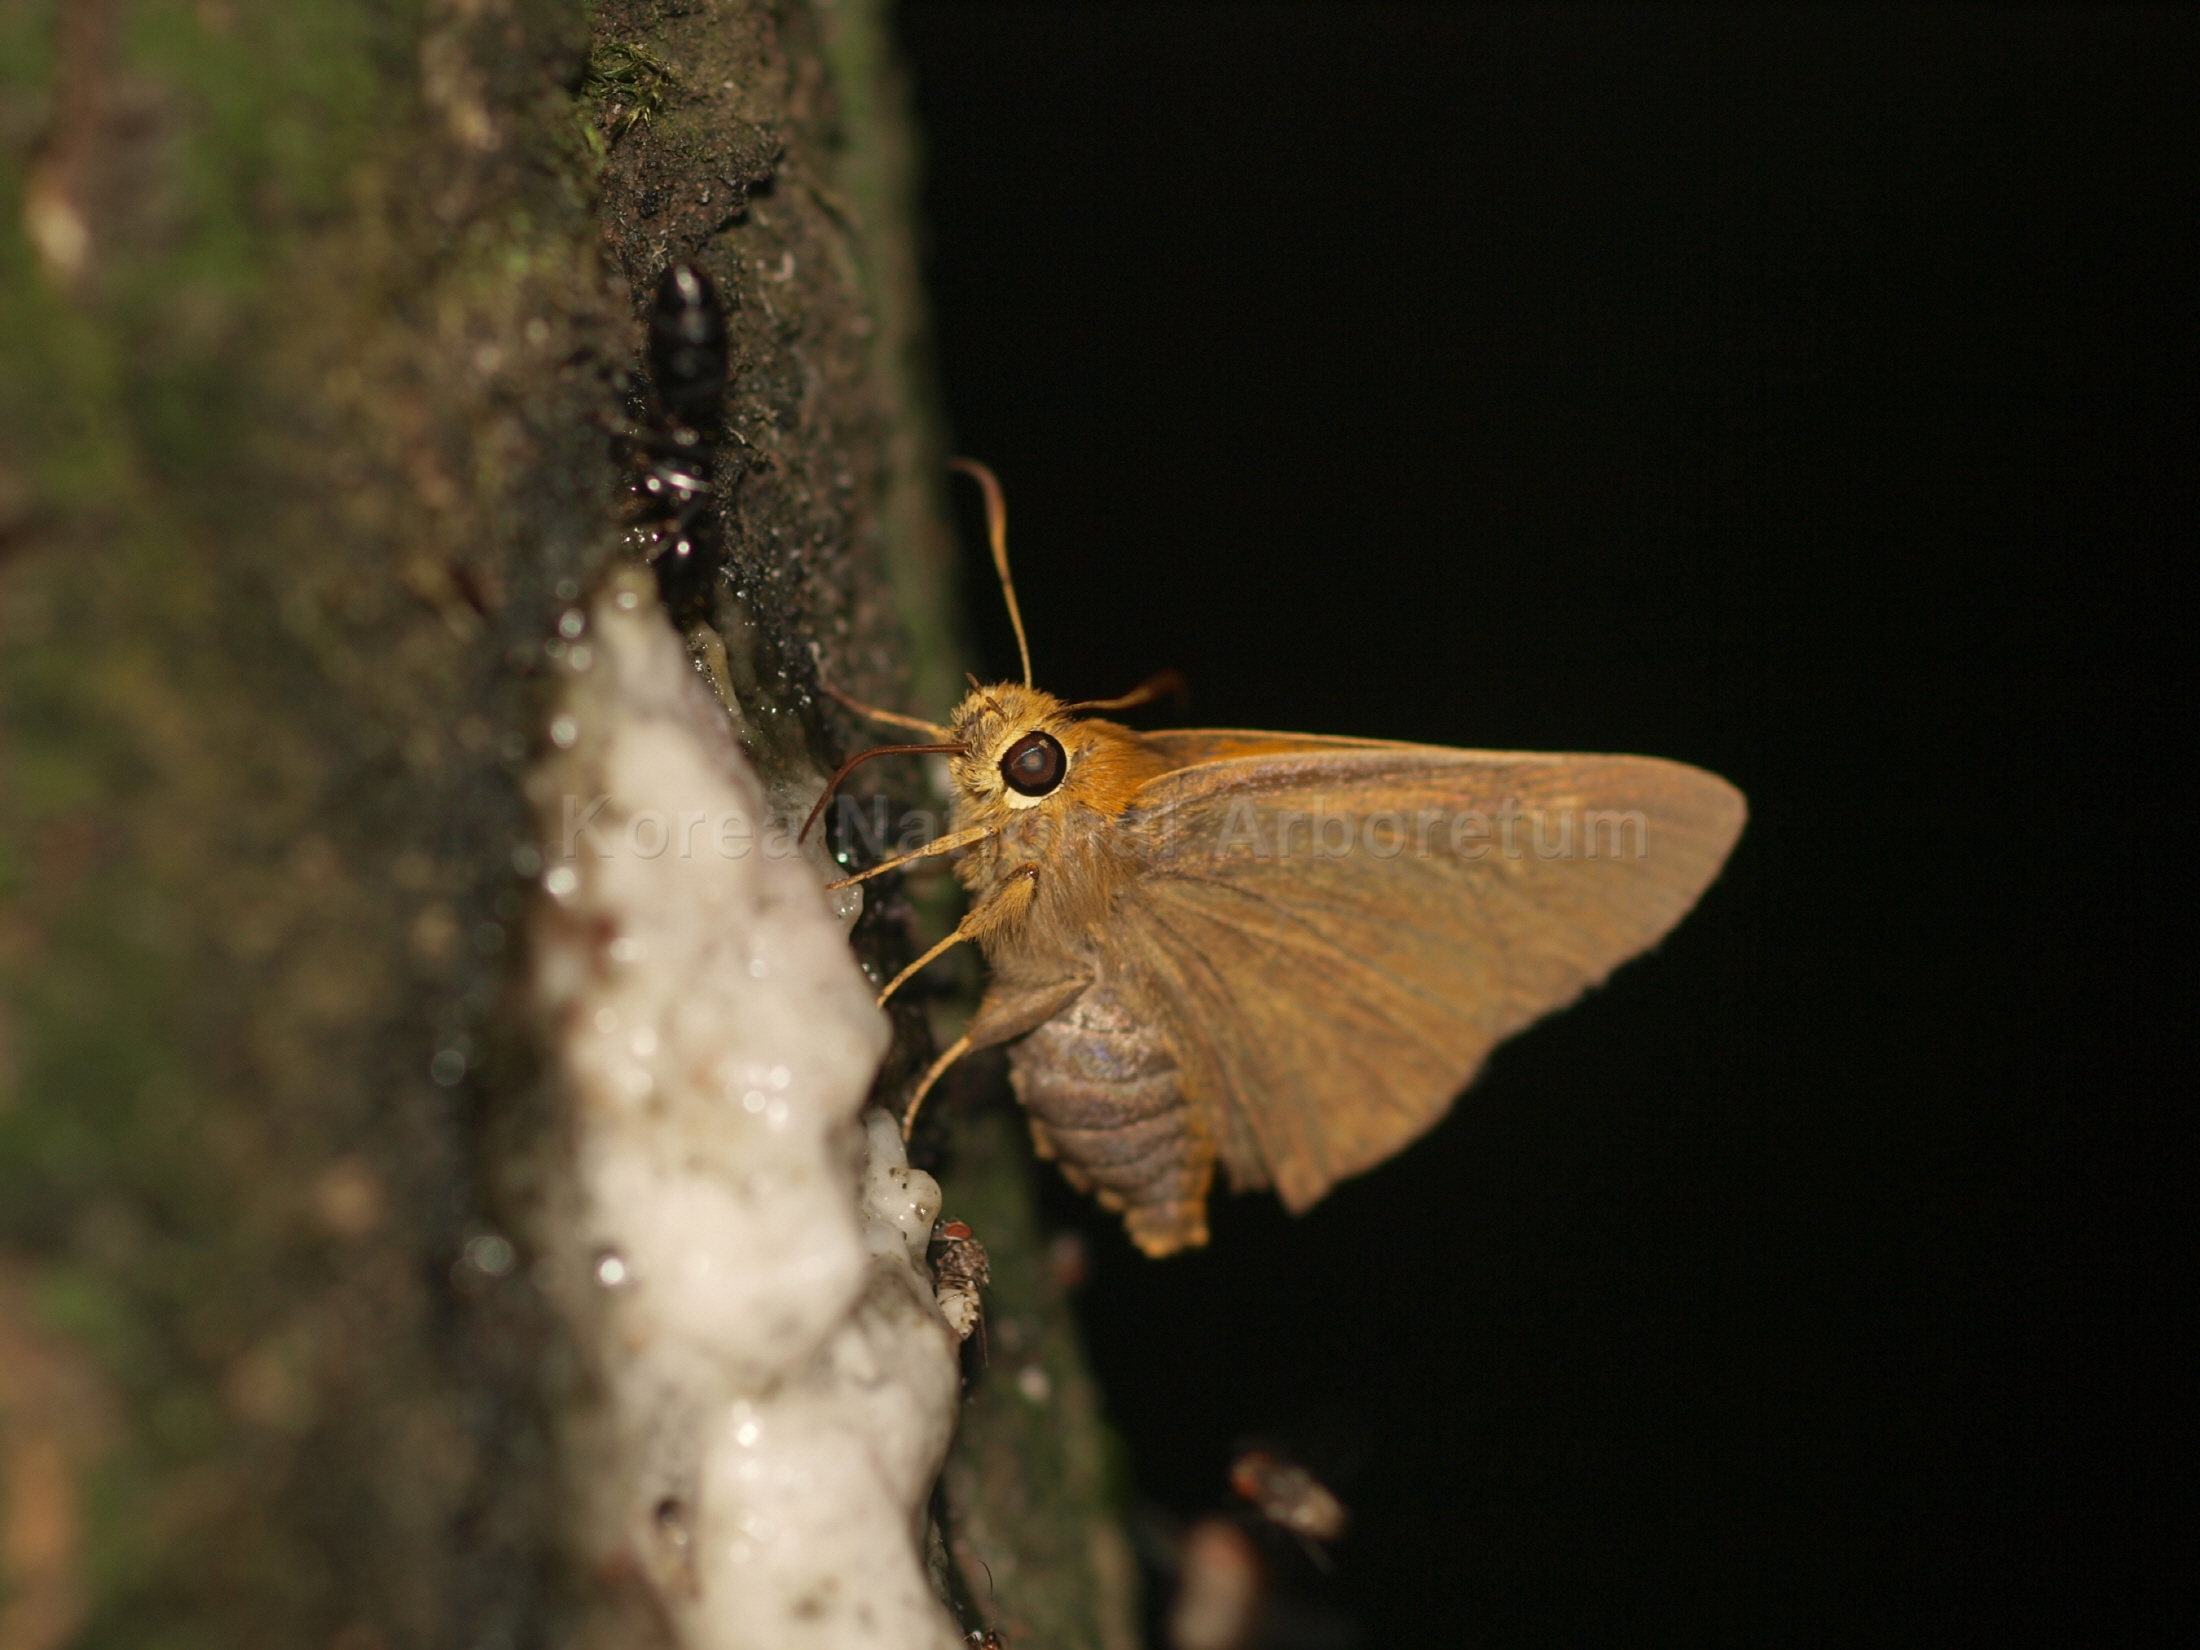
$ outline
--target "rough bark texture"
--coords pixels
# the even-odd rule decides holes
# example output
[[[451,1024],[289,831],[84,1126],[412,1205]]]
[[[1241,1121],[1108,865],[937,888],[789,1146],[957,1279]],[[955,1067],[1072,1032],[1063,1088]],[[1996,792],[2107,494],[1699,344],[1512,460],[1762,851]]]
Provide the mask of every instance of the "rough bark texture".
[[[523,1646],[564,1637],[578,1578],[561,1566],[544,1374],[563,1354],[525,1263],[498,1247],[494,1152],[536,1062],[506,998],[533,861],[517,781],[542,735],[545,651],[561,610],[620,548],[622,512],[606,429],[628,406],[643,297],[669,258],[698,258],[728,296],[737,351],[721,485],[732,574],[714,615],[733,674],[775,722],[753,755],[827,762],[861,735],[819,711],[817,669],[853,693],[938,710],[958,675],[906,202],[910,152],[875,0],[817,6],[483,0],[392,7],[276,0],[9,2],[0,8],[0,693],[0,1491],[6,1498],[0,1645],[51,1646]],[[1128,1581],[1106,1512],[1095,1411],[1058,1298],[1039,1268],[1019,1153],[989,1134],[945,1178],[996,1255],[995,1322],[1053,1375],[1045,1404],[990,1369],[976,1381],[945,1520],[976,1610],[1049,1646],[1126,1643]],[[858,932],[874,961],[906,951],[908,906],[888,894]],[[925,1051],[914,1009],[889,1081]]]

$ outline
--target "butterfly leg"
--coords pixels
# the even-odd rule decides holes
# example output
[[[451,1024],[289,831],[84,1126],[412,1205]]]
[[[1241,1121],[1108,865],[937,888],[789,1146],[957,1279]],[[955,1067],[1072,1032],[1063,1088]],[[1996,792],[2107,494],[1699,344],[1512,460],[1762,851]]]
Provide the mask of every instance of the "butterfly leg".
[[[966,1034],[957,1038],[932,1064],[914,1092],[902,1121],[901,1133],[905,1142],[909,1139],[920,1107],[927,1094],[949,1067],[971,1051],[971,1038]]]
[[[1036,895],[1039,867],[1029,864],[1018,869],[982,903],[966,915],[956,930],[901,971],[881,993],[878,1002],[881,1006],[909,978],[956,943],[977,939],[1025,915]],[[967,1031],[936,1059],[914,1092],[903,1119],[902,1131],[905,1141],[909,1136],[923,1099],[951,1065],[972,1050],[972,1038]]]
[[[881,723],[928,733],[937,739],[947,739],[950,730],[938,724],[865,704],[843,693],[828,683],[821,682],[820,686],[826,694],[855,715]]]
[[[922,858],[949,853],[971,845],[1000,830],[997,825],[984,825],[971,828],[939,838],[910,852],[893,857],[861,872],[827,885],[828,891],[849,887]]]
[[[974,940],[1022,916],[1029,909],[1036,892],[1039,867],[1033,864],[1017,868],[993,893],[964,917],[955,930],[904,968],[881,992],[876,1002],[882,1006],[909,979],[955,944]]]

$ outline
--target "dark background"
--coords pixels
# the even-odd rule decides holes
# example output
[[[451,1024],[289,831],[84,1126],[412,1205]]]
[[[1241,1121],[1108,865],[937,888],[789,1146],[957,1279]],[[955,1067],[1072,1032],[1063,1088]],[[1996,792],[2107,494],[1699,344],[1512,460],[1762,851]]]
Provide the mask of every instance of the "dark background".
[[[2193,738],[2169,699],[2194,510],[2193,26],[2178,13],[913,4],[902,15],[924,125],[939,358],[957,442],[1003,475],[1040,683],[1073,697],[1118,692],[1165,664],[1192,677],[1191,721],[1486,746],[1655,752],[1712,767],[1748,792],[1754,817],[1727,874],[1666,945],[1587,1002],[1508,1046],[1434,1135],[1294,1222],[1265,1198],[1221,1199],[1212,1249],[1155,1265],[1057,1185],[1050,1208],[1094,1245],[1084,1318],[1139,1497],[1180,1517],[1222,1504],[1231,1445],[1265,1432],[1332,1471],[1359,1522],[1275,1642],[1327,1642],[1322,1607],[1350,1616],[1367,1644],[2144,1641],[2191,1606],[2192,1368],[2171,1340],[2189,1310],[2190,1095],[2155,1058],[2192,1000],[2169,954],[2194,833],[2174,790]],[[1016,656],[967,512],[970,601],[988,667],[1011,676]]]

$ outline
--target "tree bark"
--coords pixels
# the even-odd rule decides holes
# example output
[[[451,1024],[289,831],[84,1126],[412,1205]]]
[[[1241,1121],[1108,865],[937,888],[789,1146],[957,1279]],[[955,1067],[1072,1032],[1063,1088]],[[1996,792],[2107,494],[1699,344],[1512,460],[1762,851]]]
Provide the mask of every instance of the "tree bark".
[[[647,295],[670,260],[700,262],[728,302],[735,357],[716,495],[730,562],[710,616],[764,781],[830,765],[860,734],[824,708],[818,682],[937,716],[961,675],[910,216],[911,144],[879,2],[456,0],[416,7],[276,0],[11,0],[0,13],[7,230],[0,240],[0,1181],[0,1646],[514,1646],[568,1641],[620,1582],[577,1570],[563,1542],[557,1415],[568,1332],[510,1248],[510,1165],[553,1061],[518,999],[541,847],[521,787],[544,745],[560,616],[628,550],[610,428],[630,412]],[[1108,1505],[1097,1408],[1030,1212],[1027,1155],[998,1117],[950,1148],[941,1178],[994,1255],[992,1363],[975,1373],[944,1497],[935,1576],[971,1626],[1000,1625],[1013,1645],[1127,1645],[1132,1580]],[[908,954],[910,905],[889,892],[856,933],[874,969]],[[928,1052],[910,1009],[881,1096]]]

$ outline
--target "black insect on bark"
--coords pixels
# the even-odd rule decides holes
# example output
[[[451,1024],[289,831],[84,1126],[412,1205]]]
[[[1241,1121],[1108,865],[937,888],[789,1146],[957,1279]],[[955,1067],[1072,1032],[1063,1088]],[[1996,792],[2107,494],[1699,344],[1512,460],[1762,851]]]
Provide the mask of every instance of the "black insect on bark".
[[[723,307],[708,277],[692,263],[680,262],[667,267],[657,286],[649,321],[648,358],[655,405],[646,428],[640,434],[622,433],[615,444],[635,472],[629,484],[651,533],[650,560],[663,601],[676,623],[704,616],[725,559],[715,513],[709,508],[729,369],[727,331]]]

